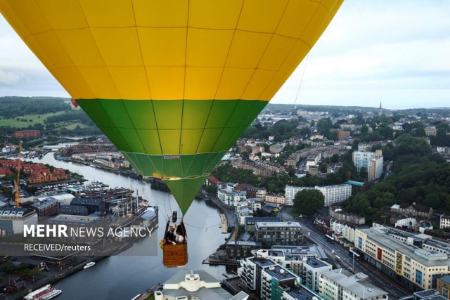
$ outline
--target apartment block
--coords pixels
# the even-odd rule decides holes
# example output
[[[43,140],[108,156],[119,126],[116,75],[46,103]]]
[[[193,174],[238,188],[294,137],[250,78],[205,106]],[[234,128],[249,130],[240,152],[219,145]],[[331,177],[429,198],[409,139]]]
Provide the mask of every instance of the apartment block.
[[[450,244],[434,239],[429,235],[421,234],[416,235],[412,233],[392,228],[381,226],[375,226],[371,228],[361,229],[356,229],[354,246],[364,254],[364,259],[375,266],[382,271],[393,278],[401,278],[404,284],[413,288],[419,287],[425,289],[435,288],[437,279],[442,276],[450,273],[450,261],[449,257],[450,251]]]

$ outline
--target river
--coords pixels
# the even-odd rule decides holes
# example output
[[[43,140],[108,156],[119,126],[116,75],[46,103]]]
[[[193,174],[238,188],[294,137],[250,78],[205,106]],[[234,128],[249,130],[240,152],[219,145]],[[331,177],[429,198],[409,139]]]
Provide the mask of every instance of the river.
[[[149,247],[150,240],[145,240],[135,244],[125,252],[130,256],[123,255],[109,257],[99,262],[93,267],[75,274],[60,281],[54,286],[64,291],[58,299],[106,299],[110,300],[117,299],[123,300],[130,299],[137,294],[158,283],[163,282],[182,269],[167,269],[162,264],[162,253],[159,247],[157,256],[131,256],[134,253],[145,253],[145,247]],[[187,271],[199,269],[204,269],[220,280],[225,271],[225,267],[212,267],[202,264],[203,259],[214,252],[224,241],[227,235],[221,233],[219,213],[216,209],[206,205],[204,201],[195,200],[184,218],[189,240],[189,263],[183,270]],[[121,187],[133,189],[150,202],[150,205],[155,205],[159,207],[159,223],[158,236],[162,237],[168,214],[178,206],[171,195],[158,191],[152,190],[149,183],[144,182],[101,170],[88,166],[67,162],[59,161],[54,158],[54,153],[50,152],[41,159],[33,159],[34,162],[39,162],[66,169],[84,176],[89,181],[100,181],[112,187]]]

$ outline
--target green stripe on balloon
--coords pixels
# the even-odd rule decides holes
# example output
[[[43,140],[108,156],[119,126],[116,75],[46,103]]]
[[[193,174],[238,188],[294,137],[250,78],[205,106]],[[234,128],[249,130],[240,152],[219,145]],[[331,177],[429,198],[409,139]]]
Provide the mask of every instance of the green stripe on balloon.
[[[171,191],[177,202],[183,214],[185,214],[195,197],[198,193],[202,185],[205,181],[206,177],[200,176],[202,177],[190,178],[185,178],[174,180],[163,180],[167,185]]]
[[[97,99],[80,99],[76,101],[111,141],[124,155],[141,175],[163,178],[166,182],[180,205],[185,205],[191,193],[195,196],[203,181],[210,173],[223,156],[266,105],[268,101],[248,100],[119,100]]]

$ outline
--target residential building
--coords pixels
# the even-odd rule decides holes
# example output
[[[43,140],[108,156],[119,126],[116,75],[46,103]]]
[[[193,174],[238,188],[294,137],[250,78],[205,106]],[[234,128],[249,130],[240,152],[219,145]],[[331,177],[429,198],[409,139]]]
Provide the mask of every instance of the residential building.
[[[315,295],[308,291],[303,288],[297,287],[293,287],[295,288],[285,288],[281,296],[281,300],[318,300],[319,298]]]
[[[450,226],[450,216],[445,215],[441,215],[440,218],[440,229],[442,229],[449,228]]]
[[[355,228],[353,225],[340,221],[332,219],[331,221],[330,219],[330,228],[333,232],[337,240],[341,240],[341,239],[345,240],[342,242],[348,242],[352,244],[354,243],[355,237]]]
[[[401,278],[404,284],[413,288],[419,287],[423,289],[436,288],[436,280],[443,275],[450,274],[449,264],[450,244],[441,241],[435,240],[430,236],[423,234],[416,235],[412,233],[393,228],[376,225],[370,228],[360,229],[356,229],[354,243],[355,247],[364,254],[364,259],[375,266],[383,272],[394,278]]]
[[[447,299],[450,299],[450,275],[446,275],[437,279],[437,285],[436,290],[443,296]]]
[[[447,298],[442,295],[437,291],[434,289],[426,289],[428,290],[423,290],[415,292],[411,295],[399,299],[402,300],[446,300]]]
[[[21,139],[32,138],[36,138],[41,136],[41,134],[40,130],[22,130],[20,131],[15,131],[14,133],[14,137],[17,138]]]
[[[242,291],[234,296],[222,288],[220,282],[208,273],[202,270],[197,270],[186,274],[185,270],[178,272],[170,278],[163,284],[162,289],[154,292],[154,300],[168,300],[191,299],[211,299],[244,300],[248,299],[249,295]]]
[[[235,191],[234,186],[231,184],[223,184],[218,187],[217,194],[218,199],[224,203],[226,205],[232,207],[236,207],[241,201],[245,201],[246,199],[246,192],[244,191]]]
[[[385,291],[378,288],[367,281],[368,277],[366,274],[361,273],[353,274],[344,269],[336,269],[324,272],[320,275],[319,284],[320,295],[325,299],[330,300],[373,300],[388,299],[388,293]]]
[[[330,207],[329,211],[330,215],[330,217],[339,221],[355,225],[364,225],[366,220],[365,221],[365,217],[360,216],[352,214],[345,212],[340,208],[334,208]]]
[[[235,240],[229,242],[224,245],[227,256],[228,257],[236,258],[238,259],[252,256],[252,250],[256,250],[260,248],[262,244],[252,241]]]
[[[247,203],[241,203],[236,206],[236,214],[239,224],[240,225],[244,226],[245,224],[245,219],[248,217],[253,217],[253,209],[250,207],[249,207]]]
[[[428,126],[424,128],[426,136],[436,136],[437,132],[436,127],[434,126]]]
[[[254,291],[258,294],[260,294],[261,288],[261,274],[262,270],[271,266],[275,266],[276,265],[272,260],[264,258],[256,257],[252,257],[248,258],[240,260],[240,266],[238,269],[238,275],[244,283],[250,290]]]
[[[303,262],[301,276],[303,280],[303,284],[315,292],[319,292],[319,286],[320,274],[324,273],[324,272],[332,270],[332,265],[324,261],[314,257],[305,258]]]
[[[231,163],[233,167],[253,171],[254,174],[258,176],[267,177],[271,176],[274,174],[284,173],[285,172],[284,168],[275,164],[267,162],[261,161],[251,161],[237,160],[233,160]]]
[[[338,130],[337,132],[337,136],[338,140],[344,140],[350,137],[350,131],[344,130]]]
[[[247,217],[245,221],[245,231],[251,233],[253,233],[255,230],[255,226],[257,222],[281,222],[281,218],[279,217]]]
[[[246,201],[247,199],[248,206],[252,208],[253,212],[255,212],[262,209],[262,205],[263,199],[259,198],[247,198]]]
[[[260,189],[252,185],[245,183],[240,183],[236,185],[235,190],[238,191],[242,191],[246,192],[246,196],[249,198],[255,198],[256,196],[256,192]]]
[[[359,151],[353,151],[353,162],[358,172],[363,169],[367,171],[368,175],[368,180],[371,181],[380,178],[383,172],[383,156],[381,150],[376,150],[375,152]]]
[[[433,208],[422,205],[415,202],[411,203],[413,204],[404,203],[400,204],[395,204],[391,206],[390,211],[396,214],[412,217],[431,218],[433,215]]]
[[[264,201],[268,203],[272,203],[276,204],[280,206],[284,206],[286,204],[286,200],[284,195],[266,195],[264,199]]]
[[[259,294],[261,300],[280,299],[283,292],[283,286],[295,286],[296,281],[298,281],[299,277],[293,273],[286,269],[278,265],[274,265],[264,269],[261,272],[261,289]]]
[[[308,190],[315,189],[321,192],[324,196],[324,206],[330,206],[342,202],[346,200],[350,197],[352,193],[352,189],[351,185],[347,184],[339,184],[341,185],[336,185],[308,187],[302,187],[286,185],[285,190],[286,205],[291,206],[293,205],[293,202],[297,193],[303,190]]]
[[[269,259],[286,268],[298,275],[302,275],[302,270],[303,264],[307,259],[311,258],[315,258],[324,257],[323,250],[319,248],[315,245],[309,246],[298,246],[280,245],[276,245],[271,247],[271,249],[260,249],[256,251],[256,256],[259,257]]]
[[[256,222],[255,227],[255,240],[260,242],[265,245],[284,244],[295,244],[300,242],[303,240],[303,236],[301,233],[301,225],[297,222]]]
[[[307,300],[318,299],[318,295],[304,288],[302,284],[299,276],[269,259],[257,257],[251,257],[240,260],[240,266],[238,269],[238,274],[242,281],[248,288],[256,293],[258,299],[265,300],[277,299],[284,300]]]

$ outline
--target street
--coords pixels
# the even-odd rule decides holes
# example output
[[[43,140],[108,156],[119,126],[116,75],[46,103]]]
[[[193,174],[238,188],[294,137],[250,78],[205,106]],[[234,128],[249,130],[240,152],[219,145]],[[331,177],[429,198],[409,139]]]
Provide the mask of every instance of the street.
[[[327,254],[329,258],[333,260],[336,264],[341,266],[353,272],[353,262],[354,264],[354,272],[356,273],[361,272],[367,274],[373,284],[389,293],[389,299],[398,299],[412,293],[398,284],[391,278],[383,274],[375,268],[362,260],[353,259],[350,255],[350,252],[341,245],[336,242],[329,239],[314,226],[311,219],[297,218],[292,217],[286,210],[281,210],[282,218],[287,221],[291,220],[300,222],[304,235],[314,243],[322,247]]]

